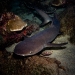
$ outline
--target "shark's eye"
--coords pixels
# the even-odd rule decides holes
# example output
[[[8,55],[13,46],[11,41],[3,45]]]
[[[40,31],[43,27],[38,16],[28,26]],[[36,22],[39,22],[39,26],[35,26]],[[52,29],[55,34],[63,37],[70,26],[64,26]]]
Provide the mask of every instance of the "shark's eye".
[[[30,54],[34,53],[32,52],[34,51],[30,51]]]

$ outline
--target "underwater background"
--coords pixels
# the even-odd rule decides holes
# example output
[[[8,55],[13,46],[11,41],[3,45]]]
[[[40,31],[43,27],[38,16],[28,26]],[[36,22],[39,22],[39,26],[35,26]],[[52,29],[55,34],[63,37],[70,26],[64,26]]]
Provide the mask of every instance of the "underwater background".
[[[37,0],[39,1],[35,0],[2,0],[0,3],[0,38],[0,75],[75,75],[75,1],[73,0]],[[22,41],[26,38],[36,34],[36,33],[41,31],[47,28],[49,26],[45,25],[44,27],[40,27],[41,24],[43,20],[42,19],[39,15],[34,9],[34,7],[38,7],[37,8],[42,10],[46,13],[51,17],[53,17],[53,14],[56,12],[58,19],[60,22],[60,34],[54,39],[53,43],[62,43],[67,42],[69,43],[65,45],[65,48],[47,48],[46,50],[42,51],[39,53],[38,54],[26,57],[24,57],[13,54],[15,46],[21,41]],[[14,20],[15,18],[15,22]]]

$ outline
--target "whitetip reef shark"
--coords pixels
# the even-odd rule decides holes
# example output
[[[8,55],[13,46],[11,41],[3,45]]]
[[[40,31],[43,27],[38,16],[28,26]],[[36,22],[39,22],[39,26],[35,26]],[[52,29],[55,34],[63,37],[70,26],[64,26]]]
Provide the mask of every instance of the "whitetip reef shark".
[[[56,38],[59,33],[60,26],[60,22],[59,21],[55,16],[52,18],[43,11],[37,8],[35,8],[35,9],[44,20],[45,21],[41,24],[45,24],[49,22],[50,21],[52,21],[51,25],[47,28],[42,31],[41,31],[30,37],[29,37],[22,41],[18,44],[16,46],[14,50],[14,52],[16,55],[25,56],[29,56],[34,55],[41,51],[46,47],[61,47],[66,44],[68,43],[55,44],[51,42]]]

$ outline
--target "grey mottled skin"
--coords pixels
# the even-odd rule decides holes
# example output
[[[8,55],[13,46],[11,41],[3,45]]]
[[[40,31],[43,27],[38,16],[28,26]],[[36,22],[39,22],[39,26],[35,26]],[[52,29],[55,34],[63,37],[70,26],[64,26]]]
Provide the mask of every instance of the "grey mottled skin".
[[[43,18],[46,20],[47,19],[48,20],[49,19],[49,20],[52,20],[52,24],[50,26],[44,30],[32,36],[27,38],[25,40],[19,43],[15,48],[14,53],[21,56],[29,56],[29,55],[33,55],[39,52],[44,48],[46,47],[58,47],[64,45],[64,44],[52,44],[48,42],[52,42],[56,37],[59,34],[59,28],[60,28],[60,25],[58,19],[54,17],[54,18],[50,18],[47,14],[42,11],[38,9],[36,9],[39,14],[42,15]],[[43,14],[42,14],[43,13]],[[45,18],[46,18],[46,19]]]

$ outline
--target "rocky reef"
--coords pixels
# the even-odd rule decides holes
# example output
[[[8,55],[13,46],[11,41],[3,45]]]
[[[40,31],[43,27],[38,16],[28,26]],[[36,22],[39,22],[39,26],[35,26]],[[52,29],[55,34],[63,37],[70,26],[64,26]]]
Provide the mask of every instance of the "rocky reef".
[[[5,12],[7,13],[3,13],[1,16],[0,21],[0,47],[3,48],[4,48],[14,43],[18,42],[24,37],[28,34],[30,34],[38,28],[37,25],[34,24],[33,26],[33,24],[29,25],[28,22],[30,22],[26,20],[26,22],[22,20],[19,16],[16,15],[11,12]],[[27,27],[27,25],[28,25],[28,26]]]
[[[63,32],[64,36],[66,34],[70,36],[69,41],[74,44],[75,44],[75,38],[74,40],[75,36],[75,8],[74,10],[75,6],[70,6],[70,7],[66,9],[61,13],[60,18],[61,28],[61,32]]]
[[[25,75],[25,74],[28,75],[59,75],[59,71],[60,73],[63,72],[65,73],[65,67],[63,67],[61,66],[61,62],[57,60],[54,58],[43,57],[35,55],[36,56],[27,57],[25,58],[17,56],[14,55],[14,56],[11,55],[5,51],[3,52],[0,51],[0,71],[1,75],[17,75],[15,74],[22,75],[20,74]],[[62,70],[62,71],[59,70],[63,69]]]

